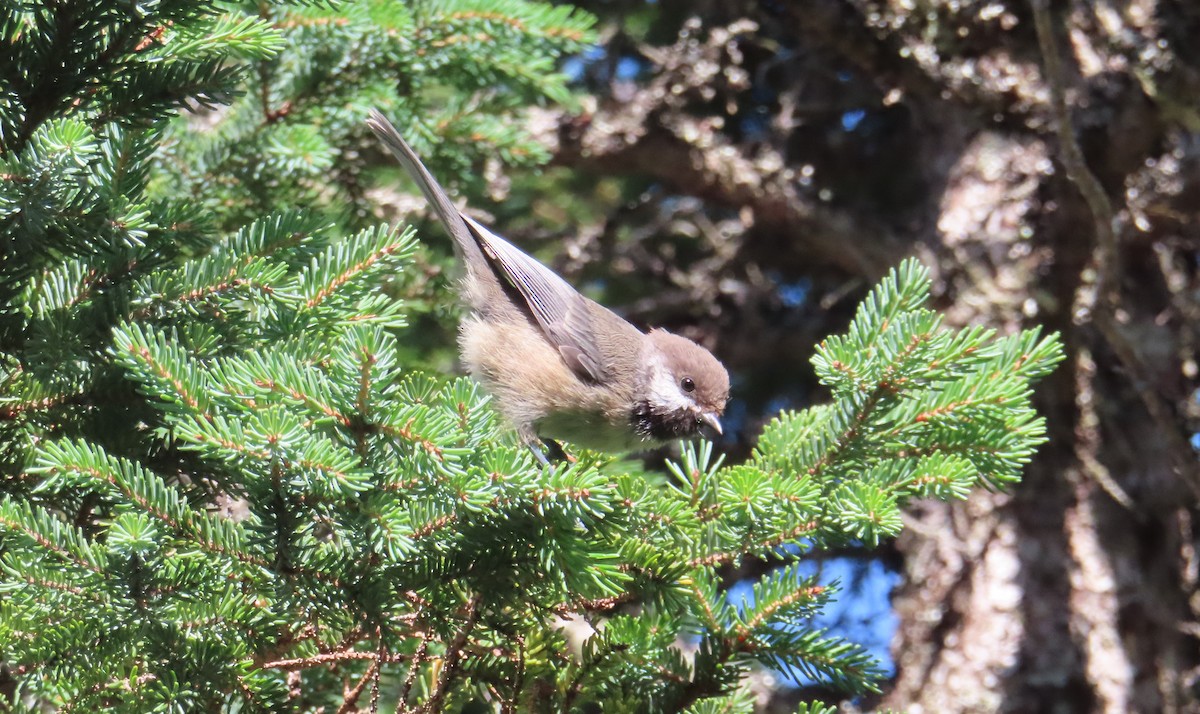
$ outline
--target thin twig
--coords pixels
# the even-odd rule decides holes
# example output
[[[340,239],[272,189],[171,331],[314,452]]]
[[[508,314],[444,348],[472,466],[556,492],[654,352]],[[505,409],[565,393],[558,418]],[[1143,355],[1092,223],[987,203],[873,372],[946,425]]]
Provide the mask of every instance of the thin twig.
[[[585,678],[593,667],[602,663],[608,655],[612,652],[612,648],[607,647],[602,650],[598,650],[592,657],[579,664],[578,668],[562,700],[560,712],[566,714],[571,711],[576,698],[581,694]]]
[[[420,642],[412,658],[409,671],[406,677],[397,701],[396,714],[407,714],[409,710],[407,702],[421,666],[424,663],[430,637],[428,632],[420,632]]]
[[[345,694],[343,702],[337,711],[337,714],[348,714],[355,709],[358,700],[365,688],[367,684],[375,678],[379,668],[380,662],[378,657],[371,662],[367,671],[354,687],[354,688]]]
[[[323,653],[309,657],[268,661],[260,665],[261,669],[299,670],[327,665],[337,662],[349,660],[374,660],[379,656],[375,653],[349,650],[336,652]],[[393,662],[406,660],[407,656],[400,654],[389,655],[387,660]]]
[[[441,711],[443,701],[456,675],[462,655],[462,651],[470,634],[478,619],[478,613],[481,596],[476,594],[469,601],[466,616],[466,620],[460,630],[449,644],[445,656],[440,675],[434,690],[421,711],[425,714],[434,714]]]
[[[517,666],[514,675],[514,685],[510,701],[504,703],[502,709],[502,714],[514,714],[519,703],[524,684],[525,674],[525,641],[524,637],[518,634],[515,638],[517,646]]]
[[[1047,0],[1032,0],[1037,39],[1045,68],[1045,80],[1051,93],[1051,102],[1062,159],[1068,179],[1077,186],[1094,218],[1097,243],[1095,256],[1098,276],[1096,291],[1102,305],[1115,308],[1118,298],[1118,249],[1115,213],[1106,193],[1099,180],[1087,165],[1072,125],[1070,110],[1066,98],[1064,68],[1054,35],[1053,23]]]
[[[379,709],[380,689],[379,683],[380,679],[381,666],[377,666],[374,671],[372,679],[372,691],[370,709],[370,714],[378,714]],[[378,646],[376,663],[381,665],[387,658],[387,651],[381,629],[377,627],[376,631],[376,635],[378,639]]]
[[[1096,407],[1095,378],[1096,366],[1089,349],[1080,346],[1076,352],[1075,369],[1076,380],[1075,391],[1078,420],[1075,431],[1075,454],[1084,472],[1096,483],[1117,503],[1132,513],[1140,513],[1136,503],[1113,477],[1109,470],[1096,456],[1100,449],[1102,441],[1099,428],[1100,418]]]

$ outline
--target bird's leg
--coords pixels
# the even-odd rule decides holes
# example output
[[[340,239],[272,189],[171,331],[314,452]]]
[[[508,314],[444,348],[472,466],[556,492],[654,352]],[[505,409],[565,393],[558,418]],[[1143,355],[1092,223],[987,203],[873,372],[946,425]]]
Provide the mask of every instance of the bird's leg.
[[[531,452],[535,458],[543,468],[548,469],[552,467],[552,465],[548,459],[542,448],[537,441],[525,442],[525,445]]]
[[[548,469],[552,467],[551,463],[542,447],[541,441],[534,430],[531,426],[526,426],[518,428],[518,437],[520,442],[529,449],[535,459],[543,468]],[[551,458],[555,458],[553,450],[551,452]],[[561,453],[561,446],[558,451]]]
[[[551,468],[554,463],[565,461],[574,462],[573,458],[569,456],[558,442],[552,439],[540,439],[532,429],[519,429],[518,433],[519,439],[531,452],[540,465],[545,468]]]

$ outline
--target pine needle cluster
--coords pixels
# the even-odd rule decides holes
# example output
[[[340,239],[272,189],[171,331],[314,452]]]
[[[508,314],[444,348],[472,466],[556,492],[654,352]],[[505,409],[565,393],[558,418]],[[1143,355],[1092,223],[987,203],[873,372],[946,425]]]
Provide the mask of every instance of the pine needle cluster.
[[[55,0],[0,8],[4,41],[0,114],[0,710],[129,711],[457,711],[753,711],[753,700],[739,685],[752,667],[767,665],[860,692],[877,686],[881,670],[862,648],[813,628],[811,619],[837,591],[798,568],[807,548],[890,538],[900,530],[899,508],[912,497],[961,498],[979,484],[998,488],[1015,480],[1045,432],[1030,404],[1030,386],[1062,357],[1055,337],[947,329],[927,306],[929,275],[916,261],[903,264],[874,290],[845,335],[827,339],[813,361],[833,403],[774,419],[748,462],[725,467],[708,446],[686,448],[665,478],[595,454],[544,470],[516,443],[475,383],[423,371],[407,345],[413,320],[438,300],[401,288],[423,265],[413,231],[374,226],[361,170],[366,108],[379,105],[408,127],[419,149],[444,167],[465,169],[486,152],[520,163],[541,157],[507,117],[534,102],[570,100],[554,62],[590,41],[591,18],[578,12],[523,0],[453,0],[405,5],[378,0],[314,5],[165,0],[126,4]],[[779,562],[743,602],[731,602],[721,571],[750,557]]]

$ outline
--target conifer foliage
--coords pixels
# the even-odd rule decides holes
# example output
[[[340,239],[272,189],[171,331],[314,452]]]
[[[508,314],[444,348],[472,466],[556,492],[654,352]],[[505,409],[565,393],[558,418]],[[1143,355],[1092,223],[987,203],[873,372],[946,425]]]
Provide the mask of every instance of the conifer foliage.
[[[469,704],[498,711],[752,711],[753,701],[738,685],[751,666],[768,665],[862,692],[875,686],[881,673],[863,649],[813,629],[809,621],[837,589],[800,573],[807,547],[888,539],[900,530],[899,505],[914,497],[960,498],[974,486],[1011,484],[1042,438],[1042,420],[1030,409],[1030,386],[1061,357],[1055,338],[947,330],[924,304],[930,283],[919,263],[906,262],[872,292],[846,335],[827,339],[813,363],[835,398],[830,405],[777,417],[748,462],[725,467],[708,446],[686,448],[666,480],[594,454],[543,471],[513,439],[473,382],[424,372],[405,347],[407,318],[439,299],[400,289],[419,255],[413,232],[372,225],[360,169],[367,107],[383,107],[445,168],[471,164],[468,150],[444,156],[437,146],[463,143],[515,162],[539,157],[508,116],[535,101],[569,99],[554,62],[589,41],[591,19],[577,11],[519,0],[447,0],[410,6],[376,0],[329,5],[247,4],[186,0],[115,3],[56,0],[1,8],[0,174],[0,710],[239,711],[455,711]],[[745,601],[731,602],[718,571],[751,556],[780,562]],[[588,621],[595,633],[573,644],[569,621]],[[179,107],[221,107],[178,119]]]

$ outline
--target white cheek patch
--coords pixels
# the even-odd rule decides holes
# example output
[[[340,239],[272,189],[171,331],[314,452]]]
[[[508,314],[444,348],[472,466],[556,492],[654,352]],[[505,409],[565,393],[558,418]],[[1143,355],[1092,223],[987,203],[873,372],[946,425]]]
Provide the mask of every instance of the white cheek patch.
[[[657,413],[669,413],[688,410],[698,412],[698,408],[693,400],[682,391],[672,374],[659,359],[655,359],[651,364],[647,398],[652,408]]]

